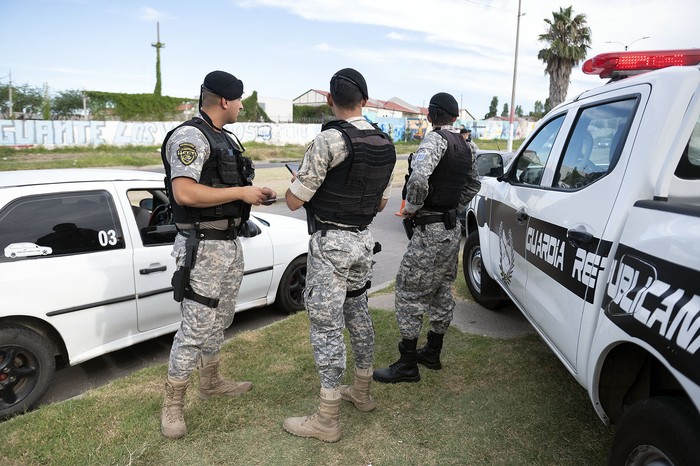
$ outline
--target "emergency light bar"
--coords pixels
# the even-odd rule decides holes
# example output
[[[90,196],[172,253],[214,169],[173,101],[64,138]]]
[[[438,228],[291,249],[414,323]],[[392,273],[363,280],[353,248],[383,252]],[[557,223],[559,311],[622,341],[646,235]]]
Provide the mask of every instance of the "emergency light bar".
[[[636,52],[616,52],[600,54],[586,61],[583,65],[582,70],[585,74],[598,75],[602,78],[619,77],[672,66],[690,66],[700,64],[700,49],[687,49],[681,50],[644,51]]]

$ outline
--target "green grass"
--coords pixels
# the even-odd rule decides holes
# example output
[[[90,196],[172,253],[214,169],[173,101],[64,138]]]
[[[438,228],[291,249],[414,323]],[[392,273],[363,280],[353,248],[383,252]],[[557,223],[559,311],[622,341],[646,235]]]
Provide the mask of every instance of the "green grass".
[[[43,147],[17,149],[0,146],[0,171],[64,168],[119,167],[142,167],[162,164],[159,146],[105,146],[91,147],[73,146],[50,149]],[[246,155],[257,161],[278,162],[300,160],[306,150],[306,146],[294,145],[275,146],[255,142],[245,143]],[[505,150],[505,141],[485,140],[476,140],[479,147],[487,150],[496,149]],[[398,142],[396,146],[397,154],[406,155],[415,151],[418,147],[417,143]],[[522,141],[514,141],[514,148],[518,148]]]
[[[583,389],[574,381],[540,339],[533,336],[507,340],[468,335],[451,328],[445,339],[442,371],[421,370],[421,383],[371,386],[379,407],[371,413],[361,413],[345,402],[341,408],[342,440],[332,445],[287,434],[280,425],[286,417],[310,414],[316,409],[319,383],[308,338],[308,314],[300,313],[262,329],[241,333],[226,343],[222,352],[223,372],[233,378],[253,381],[254,390],[238,398],[201,401],[196,397],[196,375],[187,396],[185,411],[189,432],[185,438],[175,441],[163,439],[158,426],[166,364],[153,366],[85,394],[81,398],[47,406],[0,424],[3,447],[0,451],[0,464],[32,465],[55,464],[209,465],[230,464],[261,465],[488,465],[493,464],[532,465],[604,464],[611,441],[611,430],[598,420]],[[396,360],[398,332],[393,312],[372,309],[377,336],[375,366],[383,366]],[[353,371],[350,354],[346,380]]]

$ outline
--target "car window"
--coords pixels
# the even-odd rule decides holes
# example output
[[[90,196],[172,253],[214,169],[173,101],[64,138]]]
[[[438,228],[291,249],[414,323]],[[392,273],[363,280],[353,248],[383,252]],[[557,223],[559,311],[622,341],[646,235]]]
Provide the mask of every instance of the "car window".
[[[580,110],[568,141],[564,150],[564,155],[555,174],[552,186],[560,188],[573,190],[583,188],[608,173],[614,166],[624,145],[629,126],[634,114],[638,98],[634,98],[587,107]]]
[[[85,192],[61,193],[23,197],[12,202],[0,211],[0,249],[18,252],[16,258],[37,254],[25,254],[28,245],[41,246],[42,254],[51,256],[99,251],[124,248],[125,244],[121,226],[110,194],[104,191]],[[7,251],[0,260],[9,260]],[[24,245],[18,248],[19,242]]]
[[[558,133],[564,120],[565,115],[563,114],[546,123],[530,141],[518,157],[511,172],[511,180],[517,183],[533,185],[539,185],[543,175],[545,166],[549,157]]]
[[[173,244],[177,232],[172,219],[168,197],[164,189],[134,189],[127,192],[127,196],[130,202],[132,211],[137,225],[142,242],[146,246],[168,244]]]
[[[696,180],[700,179],[700,117],[696,123],[690,139],[686,146],[683,154],[675,172],[676,176],[682,179],[691,180]]]

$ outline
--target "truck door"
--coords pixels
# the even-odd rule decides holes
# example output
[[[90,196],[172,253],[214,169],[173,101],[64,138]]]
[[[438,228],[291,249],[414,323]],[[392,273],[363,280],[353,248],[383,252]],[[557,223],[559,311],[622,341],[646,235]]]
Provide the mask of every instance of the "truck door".
[[[616,166],[641,97],[637,94],[622,96],[582,106],[568,110],[574,118],[561,151],[551,158],[539,189],[530,194],[526,213],[529,219],[525,241],[527,265],[527,309],[544,335],[553,345],[574,372],[582,317],[586,302],[592,303],[597,279],[603,257],[608,255],[611,244],[600,241],[622,182],[625,166]]]
[[[528,207],[537,197],[540,190],[540,184],[548,158],[552,152],[557,135],[564,121],[565,114],[561,114],[541,127],[515,161],[508,175],[510,182],[498,183],[495,187],[490,199],[485,202],[490,202],[489,245],[481,250],[488,251],[494,278],[499,281],[519,307],[527,313],[526,295],[527,277],[526,248],[526,237],[528,225]]]

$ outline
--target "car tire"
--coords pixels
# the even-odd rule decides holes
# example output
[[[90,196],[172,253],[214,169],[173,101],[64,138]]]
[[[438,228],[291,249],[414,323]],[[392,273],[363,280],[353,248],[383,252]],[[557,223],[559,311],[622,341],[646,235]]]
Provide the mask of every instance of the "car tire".
[[[33,408],[45,393],[55,372],[55,348],[53,343],[33,331],[23,327],[9,326],[0,328],[0,381],[0,418],[5,419]]]
[[[467,236],[463,252],[463,270],[466,283],[469,290],[474,300],[487,309],[494,310],[501,308],[507,301],[495,298],[486,298],[482,296],[481,290],[485,280],[493,280],[482,268],[481,249],[479,240],[478,231],[474,231]]]
[[[275,303],[285,312],[292,314],[304,309],[304,290],[306,278],[307,261],[305,256],[300,256],[291,261],[284,273],[280,281],[277,292]]]
[[[637,402],[625,410],[615,432],[609,463],[611,466],[622,465],[638,466],[651,464],[658,465],[684,465],[697,464],[697,447],[700,436],[700,422],[697,411],[693,405],[684,399],[675,397],[655,397]]]

